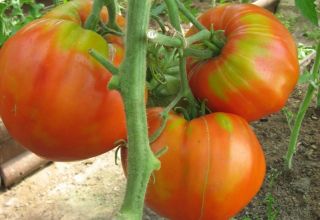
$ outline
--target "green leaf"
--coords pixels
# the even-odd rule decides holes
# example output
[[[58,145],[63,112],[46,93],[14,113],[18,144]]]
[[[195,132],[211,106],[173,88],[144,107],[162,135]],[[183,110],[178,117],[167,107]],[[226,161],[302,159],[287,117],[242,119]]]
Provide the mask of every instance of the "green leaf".
[[[313,24],[318,25],[318,17],[317,15],[315,1],[313,0],[295,0],[295,4],[300,10],[303,16],[304,16],[312,22]]]
[[[310,72],[306,71],[304,73],[299,76],[299,78],[298,83],[301,84],[307,83],[311,81],[310,80],[312,79],[312,74]]]
[[[42,15],[41,11],[44,7],[44,4],[38,3],[32,3],[34,4],[30,4],[30,8],[31,7],[29,12],[32,17],[34,18],[38,18]]]

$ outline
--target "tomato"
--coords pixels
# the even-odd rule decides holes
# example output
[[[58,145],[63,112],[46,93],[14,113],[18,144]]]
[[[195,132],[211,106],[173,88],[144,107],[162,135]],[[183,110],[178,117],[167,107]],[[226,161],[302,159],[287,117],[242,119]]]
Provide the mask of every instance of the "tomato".
[[[80,24],[84,24],[87,18],[91,12],[93,4],[93,0],[74,0],[64,4],[60,5],[48,12],[42,17],[45,18],[52,18],[73,21]],[[107,8],[105,7],[104,6],[100,14],[101,21],[105,23],[108,21],[108,15]],[[116,20],[117,24],[121,27],[124,27],[125,23],[125,19],[122,16],[118,15],[116,16]]]
[[[93,0],[78,0],[74,1],[71,1],[66,4],[57,7],[47,13],[42,17],[49,18],[53,18],[73,21],[80,24],[84,24],[91,11],[93,4]],[[108,35],[105,37],[109,45],[109,54],[108,58],[112,61],[115,66],[119,66],[124,58],[124,45],[122,37],[117,36],[113,35]],[[106,6],[101,10],[100,17],[102,22],[107,23],[108,19],[108,12]],[[120,28],[125,28],[125,19],[120,15],[116,15],[116,21]]]
[[[173,220],[189,220],[200,219],[205,220],[228,219],[245,207],[258,191],[264,179],[266,166],[263,152],[257,139],[245,119],[233,114],[223,113],[214,113],[197,118],[188,122],[181,116],[171,113],[166,126],[162,134],[151,146],[153,152],[158,152],[167,145],[168,149],[160,158],[161,164],[161,169],[154,172],[154,182],[151,177],[147,190],[146,204],[159,214]],[[149,134],[151,134],[160,126],[160,108],[153,108],[148,111]],[[125,169],[127,163],[126,158],[127,150],[122,147],[122,162]]]
[[[81,14],[83,4],[87,6],[87,1],[74,1],[58,8],[65,11],[66,18],[62,18],[46,15],[41,19],[31,22],[5,43],[0,53],[0,114],[10,134],[23,145],[34,153],[51,160],[68,161],[83,159],[98,155],[112,149],[115,141],[126,136],[125,116],[123,103],[119,92],[114,90],[110,91],[106,87],[112,75],[93,58],[89,55],[88,50],[92,48],[101,53],[104,57],[108,58],[108,46],[104,38],[92,31],[83,29],[81,25],[85,19]]]
[[[202,100],[206,99],[208,107],[214,111],[228,112],[237,114],[248,120],[255,120],[278,111],[284,106],[298,79],[299,71],[297,52],[294,40],[286,29],[271,13],[264,9],[251,4],[227,4],[209,10],[201,15],[198,19],[208,30],[213,24],[214,30],[224,30],[226,42],[219,55],[208,60],[198,62],[190,58],[188,63],[189,69],[189,78],[190,86],[196,97]],[[198,30],[194,27],[187,33],[190,35],[195,34]]]

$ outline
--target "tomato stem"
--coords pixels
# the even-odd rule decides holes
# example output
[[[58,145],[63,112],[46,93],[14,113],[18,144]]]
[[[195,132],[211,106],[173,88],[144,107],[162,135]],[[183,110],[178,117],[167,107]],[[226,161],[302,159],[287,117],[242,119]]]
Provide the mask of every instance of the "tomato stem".
[[[186,58],[183,54],[183,50],[182,49],[180,53],[181,55],[179,64],[180,68],[180,73],[181,87],[180,91],[182,94],[182,96],[186,98],[189,103],[190,111],[191,118],[195,118],[198,114],[198,111],[199,105],[192,92],[190,88],[189,83],[187,76],[186,63]]]
[[[103,36],[109,34],[115,35],[118,36],[124,36],[124,33],[122,31],[118,31],[114,29],[107,27],[109,26],[104,26],[102,32],[101,30],[101,35]]]
[[[116,0],[95,0],[90,14],[85,22],[84,27],[85,28],[91,30],[95,30],[100,20],[100,13],[104,5],[105,7],[106,5],[108,12],[108,22],[106,26],[105,28],[104,26],[104,34],[107,33],[112,33],[121,36],[123,35],[121,29],[118,25],[116,21],[116,16],[117,16],[116,12],[117,4]]]
[[[184,56],[187,57],[192,56],[197,58],[201,60],[203,60],[211,58],[219,54],[217,53],[219,52],[213,52],[212,50],[208,49],[204,49],[190,48],[186,48],[184,52]]]
[[[182,42],[180,38],[164,35],[154,30],[149,30],[147,33],[148,40],[149,40],[154,43],[170,47],[180,47],[182,46]]]
[[[320,86],[319,84],[318,90],[317,99],[316,108],[319,109],[320,109]]]
[[[90,49],[89,52],[89,54],[93,57],[101,64],[113,75],[118,75],[119,73],[119,69],[116,67],[101,54],[95,50],[94,49]]]
[[[164,24],[160,17],[156,15],[151,14],[151,18],[156,22],[157,22],[157,23],[159,26],[162,32],[163,33],[167,32],[166,31],[165,25]]]
[[[179,66],[180,74],[181,86],[179,92],[177,96],[169,105],[165,110],[170,111],[181,99],[185,97],[189,102],[191,111],[193,116],[194,116],[197,111],[198,104],[190,89],[189,84],[187,77],[186,64],[186,58],[184,55],[184,48],[180,48],[179,51]],[[178,11],[178,6],[177,1],[173,0],[165,0],[168,10],[170,21],[172,25],[176,30],[182,38],[182,40],[186,42],[180,24],[180,19]],[[191,41],[198,38],[200,36],[204,37],[203,36],[204,31],[197,36],[198,37],[191,38]],[[206,34],[205,37],[206,37],[210,36]]]
[[[146,35],[149,19],[151,5],[151,1],[131,0],[128,3],[127,26],[127,33],[125,37],[125,41],[126,51],[124,61],[120,68],[120,89],[124,102],[126,117],[126,121],[128,136],[128,170],[126,191],[123,203],[116,219],[126,219],[138,220],[142,219],[144,203],[144,198],[149,179],[153,170],[160,168],[160,162],[154,155],[151,150],[149,144],[147,128],[147,121],[144,94],[145,92],[147,40]]]
[[[165,127],[168,120],[168,116],[170,111],[176,106],[181,99],[185,98],[189,101],[192,116],[197,115],[197,110],[198,104],[191,91],[187,77],[186,66],[186,58],[184,55],[184,49],[187,44],[182,31],[180,24],[180,19],[177,5],[175,0],[165,0],[166,5],[168,10],[169,18],[172,25],[176,30],[180,36],[180,40],[175,42],[177,47],[181,47],[178,51],[179,55],[179,67],[180,79],[181,83],[179,91],[177,95],[162,112],[162,120],[159,128],[154,132],[149,139],[151,143],[157,139],[161,134]],[[152,34],[157,35],[153,38],[156,39],[157,37],[161,38],[165,35],[156,34],[152,33]],[[209,37],[207,34],[203,35],[204,31],[197,36],[205,37]],[[193,37],[190,41],[197,40],[197,37]],[[168,37],[171,39],[173,37]],[[178,46],[178,41],[180,43]],[[162,41],[165,42],[165,40]]]
[[[180,0],[175,0],[177,5],[179,9],[186,18],[199,30],[203,30],[206,29],[194,16],[184,5],[184,4],[179,1]]]
[[[206,26],[205,28],[194,16],[184,5],[184,4],[179,1],[180,0],[175,0],[177,5],[179,9],[186,18],[200,31],[202,30],[206,30]],[[215,51],[219,51],[220,49],[219,45],[214,41],[205,40],[204,43],[207,47]]]
[[[312,100],[313,94],[315,90],[316,89],[312,83],[310,83],[307,90],[306,94],[301,104],[300,105],[292,131],[290,136],[290,140],[288,149],[285,160],[287,166],[290,170],[292,167],[292,160],[293,156],[296,151],[296,148],[300,131],[303,120],[305,116],[305,114]],[[312,72],[312,78],[314,81],[319,80],[320,62],[320,43],[319,43],[316,50],[316,56],[315,61]]]
[[[200,31],[195,34],[191,35],[191,36],[186,38],[186,42],[187,46],[188,46],[196,42],[205,40],[209,40],[211,36],[211,32],[206,29],[204,29]]]
[[[177,37],[173,36],[169,36],[156,32],[158,31],[153,30],[149,30],[147,33],[148,40],[149,40],[154,43],[170,47],[180,47],[184,48],[188,47],[194,43],[197,42],[205,41],[211,38],[211,32],[205,29],[200,31],[193,35],[189,37],[185,38],[181,36]],[[220,53],[219,52],[219,50],[215,51],[212,51],[216,54]],[[180,31],[178,35],[181,35]]]
[[[116,13],[117,5],[117,1],[115,0],[105,0],[108,11],[108,22],[107,27],[116,31],[117,32],[122,33],[122,31],[120,27],[118,25],[116,21],[117,11]]]
[[[171,24],[174,28],[176,30],[180,33],[182,33],[181,23],[180,20],[178,6],[174,0],[165,0],[165,3],[167,7],[169,19]]]
[[[169,104],[165,109],[164,107],[163,113],[162,111],[161,118],[162,118],[161,123],[158,129],[151,135],[149,139],[150,143],[153,143],[161,134],[166,126],[167,120],[168,122],[169,113],[183,97],[183,92],[181,92],[181,88],[179,92],[177,95]]]
[[[93,6],[90,14],[86,20],[84,26],[84,28],[91,30],[95,30],[100,20],[100,12],[102,9],[102,8],[104,5],[105,0],[95,0],[93,4]]]

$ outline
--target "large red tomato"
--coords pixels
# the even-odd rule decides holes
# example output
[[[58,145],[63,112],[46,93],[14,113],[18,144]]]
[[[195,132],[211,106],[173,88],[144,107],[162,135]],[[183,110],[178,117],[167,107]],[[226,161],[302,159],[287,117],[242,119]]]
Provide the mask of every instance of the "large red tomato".
[[[263,152],[255,135],[245,120],[237,115],[224,113],[214,113],[194,119],[188,122],[181,116],[171,113],[166,126],[162,134],[151,146],[153,152],[157,152],[162,148],[168,146],[168,151],[159,158],[161,162],[161,169],[154,172],[154,182],[151,178],[147,189],[146,204],[158,213],[173,220],[193,220],[197,219],[208,220],[226,220],[234,215],[247,205],[258,191],[264,179],[266,166]],[[159,127],[161,120],[160,115],[161,109],[155,108],[148,111],[148,121],[150,135]],[[125,169],[127,163],[126,158],[126,149],[122,148],[122,160]]]
[[[116,91],[111,91],[106,88],[111,77],[110,73],[93,58],[89,55],[88,50],[93,48],[108,58],[108,46],[104,38],[92,31],[83,29],[81,25],[85,19],[82,15],[83,7],[92,1],[83,1],[79,0],[60,6],[57,12],[65,10],[66,19],[54,17],[52,12],[42,18],[27,25],[5,43],[0,53],[0,113],[5,125],[12,136],[29,149],[40,156],[53,160],[66,161],[82,159],[98,155],[113,148],[113,143],[118,139],[125,137],[126,133],[124,108],[120,94]]]
[[[188,65],[192,67],[189,73],[190,86],[196,97],[202,99],[207,99],[207,105],[211,110],[216,111],[228,112],[237,114],[248,120],[255,120],[274,112],[279,111],[285,104],[297,81],[299,70],[297,54],[295,43],[289,32],[271,13],[260,7],[250,4],[237,4],[239,5],[226,4],[209,10],[201,15],[198,20],[209,29],[212,25],[215,30],[225,30],[226,43],[218,56],[205,61],[197,62],[190,59]],[[198,30],[194,27],[189,31],[188,35],[194,34]]]

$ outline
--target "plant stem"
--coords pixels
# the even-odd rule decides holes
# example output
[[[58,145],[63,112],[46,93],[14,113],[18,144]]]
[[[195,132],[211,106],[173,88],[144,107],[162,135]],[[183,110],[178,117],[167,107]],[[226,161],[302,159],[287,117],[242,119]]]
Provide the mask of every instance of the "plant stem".
[[[90,55],[92,56],[101,64],[113,75],[118,75],[119,73],[119,71],[117,67],[116,67],[102,55],[100,53],[93,49],[90,49],[89,52]]]
[[[192,109],[193,109],[192,112],[195,112],[194,108],[197,108],[194,106],[197,106],[197,102],[193,95],[189,86],[189,83],[187,78],[186,63],[186,58],[183,53],[184,53],[184,48],[180,48],[179,51],[180,56],[179,61],[179,65],[180,75],[181,85],[180,90],[177,96],[178,98],[173,100],[173,102],[168,106],[173,106],[178,103],[181,98],[186,97],[189,102]],[[176,30],[181,36],[184,39],[183,33],[180,24],[180,19],[178,11],[178,5],[176,1],[174,0],[165,0],[168,10],[170,21],[173,26]]]
[[[178,38],[161,34],[154,30],[151,30],[147,32],[147,36],[150,41],[154,43],[166,46],[173,47],[180,47],[182,46],[182,42],[180,38]]]
[[[181,36],[177,37],[172,36],[168,36],[157,32],[158,31],[153,30],[149,30],[147,34],[148,39],[153,42],[159,44],[166,46],[173,47],[187,47],[196,42],[210,39],[211,35],[210,31],[206,29],[200,31],[184,40],[183,41]],[[219,53],[219,49],[218,51],[214,51],[214,52]]]
[[[201,60],[209,59],[210,58],[211,58],[218,54],[216,52],[215,54],[212,50],[208,49],[200,49],[190,48],[186,48],[184,54],[185,58],[186,57],[192,56],[197,58]]]
[[[320,85],[318,89],[317,99],[316,108],[319,109],[320,109]]]
[[[175,0],[177,5],[179,9],[186,17],[199,31],[204,30],[206,30],[206,26],[205,28],[188,10],[184,5],[184,4],[179,1],[180,0]],[[219,47],[212,42],[208,40],[203,43],[209,48],[215,51],[219,51],[220,50]]]
[[[291,133],[289,145],[285,160],[287,166],[290,170],[292,167],[292,160],[293,156],[296,151],[296,148],[300,131],[302,123],[303,120],[306,112],[312,100],[313,94],[316,88],[310,83],[308,86],[308,88],[305,96],[304,99],[300,105],[293,128]],[[315,61],[312,72],[312,79],[315,80],[319,80],[320,55],[320,44],[318,44],[316,52],[316,56]]]
[[[153,154],[149,146],[147,131],[147,123],[144,97],[146,72],[146,60],[147,42],[146,33],[149,21],[151,1],[137,0],[129,0],[128,4],[127,25],[127,32],[125,40],[126,50],[124,61],[120,69],[120,89],[124,102],[126,117],[126,122],[128,133],[128,167],[127,184],[125,197],[117,219],[134,220],[138,220],[142,219],[144,200],[146,189],[151,173],[156,169],[160,169],[160,162]]]
[[[186,38],[187,46],[188,46],[194,43],[199,41],[206,40],[210,39],[211,35],[211,32],[206,29],[204,29],[200,31],[195,34],[194,34],[191,36]]]
[[[187,76],[186,63],[186,58],[183,54],[184,52],[181,48],[180,53],[180,63],[179,61],[180,71],[181,89],[182,96],[186,98],[189,101],[190,107],[192,114],[191,118],[193,118],[197,116],[197,110],[199,106],[197,101],[194,96],[190,88],[189,83]]]
[[[184,4],[179,1],[180,0],[175,0],[177,5],[179,9],[188,20],[199,30],[203,30],[206,29],[189,11],[184,5]]]
[[[84,26],[84,28],[91,30],[95,30],[100,19],[100,10],[101,12],[103,5],[104,7],[105,0],[94,0],[93,7],[92,5],[92,10],[90,14],[86,20]]]
[[[164,24],[159,16],[155,15],[152,15],[151,13],[151,18],[155,21],[156,21],[160,28],[163,34],[164,32],[165,34],[166,30],[165,25]]]
[[[165,0],[165,3],[167,7],[169,18],[170,22],[175,29],[180,33],[182,33],[181,23],[180,20],[178,6],[174,0]]]
[[[108,18],[108,22],[107,26],[112,29],[116,31],[121,33],[122,31],[117,24],[116,21],[117,11],[116,13],[117,8],[117,4],[116,0],[107,0]]]
[[[320,79],[320,42],[317,46],[316,51],[316,56],[314,65],[312,71],[312,79],[315,81],[319,81]]]
[[[193,95],[191,91],[187,77],[186,68],[186,58],[184,55],[184,48],[180,46],[179,51],[179,69],[181,85],[180,84],[180,89],[177,95],[166,108],[162,111],[162,120],[159,128],[153,133],[149,139],[151,143],[157,139],[161,134],[165,127],[168,120],[169,114],[172,108],[174,108],[179,101],[183,98],[187,98],[189,102],[192,115],[194,115],[197,110],[197,102]],[[181,39],[186,42],[180,24],[180,19],[177,5],[175,0],[165,0],[166,5],[168,10],[169,18],[172,25],[180,35]],[[185,46],[187,45],[182,45]]]

